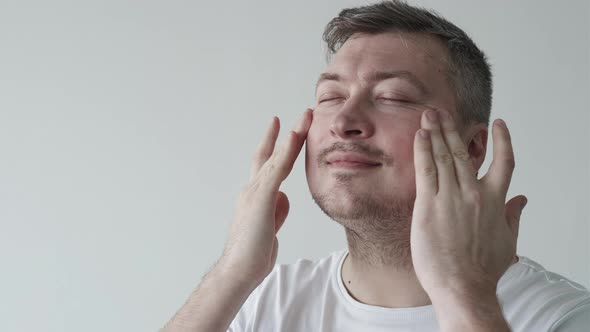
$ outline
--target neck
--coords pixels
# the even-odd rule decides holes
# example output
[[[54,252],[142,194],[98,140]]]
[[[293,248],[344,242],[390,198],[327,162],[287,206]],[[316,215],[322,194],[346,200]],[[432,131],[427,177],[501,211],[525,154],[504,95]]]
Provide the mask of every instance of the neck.
[[[396,308],[424,306],[431,304],[429,297],[420,284],[414,271],[411,261],[409,237],[397,239],[364,239],[358,234],[348,228],[346,232],[349,245],[349,254],[345,259],[342,269],[342,279],[350,295],[358,301],[369,305]]]
[[[413,268],[410,251],[409,236],[406,241],[395,240],[381,241],[377,238],[371,240],[362,238],[359,234],[347,229],[346,233],[349,244],[349,253],[343,262],[341,278],[349,294],[356,300],[364,304],[392,308],[404,308],[430,305],[431,301],[428,295],[421,285]],[[518,262],[518,256],[515,256],[511,264]]]

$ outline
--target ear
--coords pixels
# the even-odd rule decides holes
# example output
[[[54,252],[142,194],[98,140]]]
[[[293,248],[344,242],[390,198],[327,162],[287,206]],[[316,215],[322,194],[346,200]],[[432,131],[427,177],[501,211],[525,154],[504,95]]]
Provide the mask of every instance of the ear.
[[[475,170],[478,172],[484,161],[487,149],[488,129],[486,125],[481,123],[474,125],[470,125],[465,131],[465,142]]]

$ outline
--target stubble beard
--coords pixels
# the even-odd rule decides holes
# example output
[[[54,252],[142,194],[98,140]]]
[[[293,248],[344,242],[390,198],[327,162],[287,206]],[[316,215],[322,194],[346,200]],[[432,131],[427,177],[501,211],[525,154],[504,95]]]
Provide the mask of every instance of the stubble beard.
[[[326,215],[343,226],[345,230],[349,248],[349,254],[356,260],[372,267],[381,268],[386,266],[406,270],[413,269],[410,246],[410,235],[412,215],[415,198],[415,192],[403,198],[393,192],[380,196],[372,191],[364,192],[354,188],[350,181],[353,175],[342,173],[335,177],[336,183],[335,187],[324,193],[312,193],[312,198]]]

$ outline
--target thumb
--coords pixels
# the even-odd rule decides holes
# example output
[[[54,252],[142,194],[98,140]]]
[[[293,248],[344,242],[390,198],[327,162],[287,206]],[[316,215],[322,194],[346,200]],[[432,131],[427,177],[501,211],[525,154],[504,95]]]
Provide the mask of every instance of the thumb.
[[[288,214],[290,205],[288,198],[284,192],[278,191],[276,198],[275,215],[275,233],[278,232],[281,227],[284,223]]]
[[[519,195],[514,197],[507,202],[505,206],[505,217],[509,226],[517,239],[518,233],[521,215],[524,208],[528,202],[527,198],[523,195]]]
[[[271,269],[272,271],[272,267],[276,264],[276,260],[278,255],[278,247],[279,245],[277,237],[275,235],[274,242],[271,257]]]

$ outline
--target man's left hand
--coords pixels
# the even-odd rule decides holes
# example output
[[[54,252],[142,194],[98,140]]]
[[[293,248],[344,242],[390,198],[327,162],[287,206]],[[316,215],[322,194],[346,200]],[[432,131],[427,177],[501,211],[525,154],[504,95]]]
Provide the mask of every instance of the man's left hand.
[[[434,304],[443,303],[452,298],[461,302],[471,297],[496,300],[496,285],[515,257],[520,215],[527,200],[522,194],[505,203],[515,163],[509,132],[503,120],[495,120],[493,127],[493,161],[487,174],[479,181],[467,148],[459,134],[453,117],[446,111],[428,110],[422,113],[421,128],[416,134],[414,145],[414,158],[416,173],[416,195],[411,228],[411,249],[413,266],[420,282]]]

